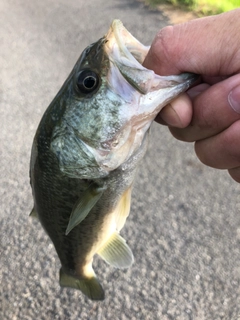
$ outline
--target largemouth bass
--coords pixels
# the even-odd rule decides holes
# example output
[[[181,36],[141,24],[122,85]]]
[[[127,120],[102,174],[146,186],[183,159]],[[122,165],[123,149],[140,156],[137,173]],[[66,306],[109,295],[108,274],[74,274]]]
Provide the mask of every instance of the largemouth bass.
[[[114,20],[107,34],[84,50],[69,76],[43,116],[38,128],[33,142],[30,169],[30,178],[34,201],[33,215],[37,215],[43,227],[53,242],[62,266],[60,273],[60,286],[80,289],[85,295],[94,300],[104,300],[104,291],[92,268],[93,256],[97,254],[112,266],[119,268],[128,268],[133,262],[134,258],[131,250],[119,233],[124,225],[130,209],[131,191],[136,170],[146,151],[149,128],[156,115],[168,102],[187,89],[197,78],[192,74],[183,74],[176,76],[162,77],[143,67],[142,65],[149,48],[143,45],[128,32],[119,20]]]

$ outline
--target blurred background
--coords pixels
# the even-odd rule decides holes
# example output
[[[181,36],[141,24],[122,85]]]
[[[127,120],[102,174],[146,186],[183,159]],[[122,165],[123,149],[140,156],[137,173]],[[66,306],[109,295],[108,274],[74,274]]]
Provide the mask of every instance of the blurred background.
[[[199,16],[204,16],[213,14],[217,14],[235,9],[239,7],[240,5],[240,0],[143,0],[145,4],[146,4],[154,8],[158,7],[162,5],[171,5],[172,9],[174,10],[179,7],[182,11],[187,12],[185,11],[190,11]]]
[[[192,144],[181,143],[173,138],[166,127],[153,124],[149,148],[136,178],[130,215],[121,233],[132,249],[135,257],[135,264],[128,270],[115,270],[96,257],[94,261],[94,268],[105,290],[106,298],[104,302],[93,302],[84,297],[80,292],[69,289],[61,289],[58,282],[60,264],[52,244],[37,220],[28,217],[33,205],[29,180],[29,163],[32,141],[39,122],[45,110],[65,80],[82,51],[86,46],[102,37],[107,31],[113,18],[121,19],[129,31],[144,44],[150,45],[157,31],[164,26],[173,23],[170,16],[158,6],[153,6],[137,0],[90,1],[72,0],[66,1],[41,0],[1,0],[0,8],[0,171],[0,319],[6,320],[59,319],[75,320],[79,319],[164,320],[240,319],[240,202],[239,185],[230,178],[226,172],[205,167],[199,162],[194,153]],[[185,11],[177,11],[184,21]],[[196,14],[190,7],[191,14]],[[175,12],[180,8],[174,7]]]

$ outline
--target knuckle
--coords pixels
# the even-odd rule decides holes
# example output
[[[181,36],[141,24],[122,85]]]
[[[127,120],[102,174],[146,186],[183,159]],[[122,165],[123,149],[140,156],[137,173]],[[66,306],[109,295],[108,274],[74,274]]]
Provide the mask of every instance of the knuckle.
[[[173,35],[173,26],[167,26],[160,30],[156,36],[152,44],[151,49],[152,58],[156,61],[156,63],[166,63],[171,60],[171,63],[173,60],[175,51],[173,43],[174,38]]]
[[[213,167],[209,161],[209,160],[206,153],[204,147],[204,143],[203,145],[201,139],[200,141],[196,141],[194,145],[194,149],[197,156],[200,161],[205,165]]]
[[[195,140],[193,135],[189,134],[189,132],[188,128],[184,128],[182,129],[173,127],[169,127],[169,129],[174,138],[176,138],[178,140],[186,142],[194,142]]]

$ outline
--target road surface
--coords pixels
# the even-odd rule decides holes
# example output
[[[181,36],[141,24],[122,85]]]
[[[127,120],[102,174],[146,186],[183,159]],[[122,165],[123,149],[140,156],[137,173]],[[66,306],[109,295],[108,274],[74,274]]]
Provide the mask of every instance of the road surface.
[[[44,111],[55,95],[84,48],[105,34],[113,18],[120,18],[132,34],[145,44],[150,44],[157,30],[170,22],[161,13],[149,10],[140,2],[133,0],[58,1],[2,0],[0,4],[0,74],[0,249],[1,253],[0,284],[0,319],[9,320],[56,320],[108,320],[113,319],[128,320],[185,320],[220,319],[235,320],[240,319],[240,203],[239,186],[224,172],[205,167],[197,159],[193,151],[193,145],[176,141],[164,126],[153,125],[149,150],[141,166],[135,184],[131,213],[122,233],[135,255],[135,264],[128,270],[115,270],[97,257],[94,262],[94,268],[105,290],[106,298],[104,302],[91,302],[78,291],[60,288],[58,282],[59,261],[52,244],[38,222],[28,217],[33,204],[28,176],[30,152],[34,133]]]

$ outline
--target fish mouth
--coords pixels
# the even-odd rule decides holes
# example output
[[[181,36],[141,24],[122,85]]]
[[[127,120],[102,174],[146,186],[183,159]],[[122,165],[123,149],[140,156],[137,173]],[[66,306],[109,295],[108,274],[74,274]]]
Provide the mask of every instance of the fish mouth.
[[[107,146],[108,151],[105,156],[100,155],[100,149],[95,155],[97,162],[107,170],[112,171],[125,161],[128,160],[141,145],[146,133],[155,117],[165,105],[166,105],[179,94],[188,89],[191,84],[196,80],[198,76],[188,73],[184,73],[180,75],[166,76],[162,76],[155,74],[153,70],[149,70],[142,65],[145,58],[148,52],[149,48],[141,43],[125,28],[120,20],[114,20],[111,25],[107,34],[105,35],[103,49],[108,57],[110,64],[110,68],[107,77],[107,81],[109,90],[119,97],[123,103],[119,111],[119,117],[122,125],[121,129],[111,140],[102,142]]]
[[[139,92],[145,95],[154,91],[166,88],[168,89],[174,87],[175,88],[175,97],[179,92],[186,90],[199,76],[191,73],[182,73],[181,75],[163,76],[155,74],[153,70],[150,70],[142,66],[150,47],[144,45],[135,38],[124,26],[120,20],[114,20],[112,23],[108,32],[105,36],[105,40],[106,40],[104,49],[112,65],[117,67],[121,74],[130,85]],[[109,76],[108,80],[111,83],[110,77],[116,77],[113,71]]]
[[[119,82],[124,80],[122,78],[118,73],[119,71],[129,85],[130,84],[134,89],[143,94],[145,94],[149,91],[150,87],[150,83],[154,77],[154,72],[143,67],[142,65],[145,58],[148,52],[149,47],[144,45],[140,42],[124,27],[123,23],[119,20],[114,20],[111,25],[109,30],[105,38],[106,40],[104,49],[109,58],[111,65],[112,63],[111,71],[109,74],[108,81],[111,87],[116,90],[119,86]],[[128,100],[126,96],[126,92],[121,91],[116,93]],[[114,83],[112,83],[112,79],[116,79]],[[116,78],[121,78],[117,82]],[[117,69],[113,68],[117,66]],[[124,86],[127,86],[126,82]]]
[[[149,50],[149,46],[145,46],[140,42],[126,29],[121,21],[117,19],[113,21],[107,34],[105,37],[108,42],[106,51],[108,51],[109,56],[112,49],[112,52],[117,45],[117,50],[115,51],[114,62],[119,58],[119,54],[120,53],[122,60],[125,56],[125,58],[130,61],[138,67],[143,64],[143,62]],[[120,51],[119,53],[116,52]],[[126,61],[121,62],[127,62]]]

